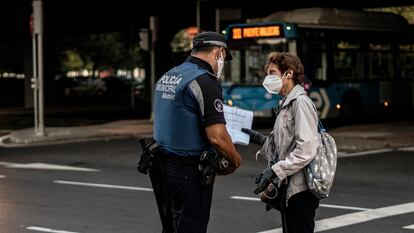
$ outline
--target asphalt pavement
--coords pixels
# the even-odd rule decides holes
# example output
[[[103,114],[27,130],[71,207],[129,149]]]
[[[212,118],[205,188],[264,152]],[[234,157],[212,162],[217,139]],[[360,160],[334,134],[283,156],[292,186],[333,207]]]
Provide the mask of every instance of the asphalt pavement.
[[[148,176],[137,174],[136,165],[140,148],[136,140],[142,137],[151,137],[153,133],[153,121],[144,119],[109,120],[105,119],[100,120],[49,118],[45,136],[40,136],[30,127],[21,127],[30,123],[31,115],[12,116],[15,125],[9,125],[6,117],[1,118],[7,127],[0,127],[0,190],[8,190],[0,193],[0,208],[5,215],[0,214],[0,232],[24,232],[105,233],[120,232],[124,233],[135,232],[151,233],[162,232]],[[413,219],[414,207],[412,175],[414,144],[414,122],[409,120],[401,120],[333,127],[328,124],[328,132],[333,136],[337,143],[339,154],[338,168],[334,187],[330,197],[322,201],[316,216],[317,224],[316,232],[322,231],[332,233],[355,232],[397,232],[408,233],[414,230]],[[230,232],[244,232],[281,233],[279,214],[275,211],[265,212],[264,207],[252,192],[255,178],[265,166],[265,160],[255,161],[254,156],[257,146],[251,145],[246,146],[236,145],[243,158],[243,164],[234,175],[227,177],[217,177],[209,228],[209,232],[221,233]],[[272,125],[256,123],[254,127],[264,133],[269,132]]]
[[[136,164],[140,148],[135,138],[125,138],[42,146],[31,146],[16,148],[0,148],[0,233],[15,233],[57,232],[66,233],[161,233],[161,226],[150,182],[148,176],[137,173]],[[367,156],[360,156],[339,158],[336,176],[330,197],[322,200],[316,214],[316,232],[339,233],[409,233],[414,231],[414,185],[413,181],[414,151],[399,149],[388,152],[376,152]],[[264,160],[256,161],[254,156],[257,146],[236,146],[243,158],[242,166],[233,174],[216,178],[208,233],[226,233],[230,232],[247,233],[281,233],[280,214],[274,210],[267,212],[254,193],[254,180],[267,164]]]

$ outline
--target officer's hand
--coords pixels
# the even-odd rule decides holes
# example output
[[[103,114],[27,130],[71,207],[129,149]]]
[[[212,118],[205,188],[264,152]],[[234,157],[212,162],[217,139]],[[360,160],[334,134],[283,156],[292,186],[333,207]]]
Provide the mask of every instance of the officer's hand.
[[[257,194],[265,190],[272,180],[277,179],[277,177],[271,167],[267,167],[256,179],[254,183],[258,185],[254,191],[255,194]]]
[[[250,137],[250,142],[261,146],[265,141],[266,140],[266,136],[263,134],[251,129],[246,128],[242,128],[241,131],[249,135]]]

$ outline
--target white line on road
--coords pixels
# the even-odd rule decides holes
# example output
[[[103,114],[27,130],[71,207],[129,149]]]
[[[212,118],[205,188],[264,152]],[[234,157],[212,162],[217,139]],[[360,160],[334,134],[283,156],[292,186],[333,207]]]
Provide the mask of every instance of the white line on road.
[[[148,188],[139,187],[129,186],[123,186],[115,185],[103,184],[91,183],[79,182],[69,181],[59,180],[55,180],[54,183],[60,184],[75,185],[79,186],[98,187],[103,188],[122,189],[126,190],[143,191],[147,191],[152,192],[153,190],[154,189]]]
[[[409,229],[414,230],[414,224],[412,225],[402,227],[405,229]]]
[[[374,220],[382,218],[414,212],[414,202],[410,202],[412,203],[408,203],[397,205],[380,208],[369,210],[353,213],[338,216],[330,218],[323,219],[316,222],[315,227],[315,232],[317,232],[334,229],[342,227],[356,224]],[[283,232],[281,228],[277,228],[272,230],[259,232],[260,233],[281,233]]]
[[[75,171],[94,172],[98,172],[101,170],[97,169],[88,168],[69,166],[52,164],[42,163],[32,163],[22,164],[18,163],[0,162],[0,165],[2,165],[8,168],[28,169],[50,170],[56,170]]]
[[[372,209],[366,208],[357,207],[347,206],[336,205],[324,204],[320,204],[320,207],[330,208],[343,209],[352,210],[363,211],[370,210]]]
[[[341,209],[356,210],[363,211],[367,210],[371,210],[372,209],[358,207],[346,206],[337,205],[325,204],[320,204],[320,207],[331,208]],[[231,199],[241,200],[252,201],[260,201],[260,199],[259,198],[251,197],[235,196],[231,196]]]
[[[240,200],[255,201],[260,201],[260,198],[252,197],[236,196],[232,196],[230,197],[231,199]]]
[[[338,157],[342,157],[340,158],[347,157],[353,157],[366,155],[375,154],[384,153],[393,151],[395,150],[390,148],[388,149],[382,149],[374,150],[359,152],[352,153],[338,152]]]
[[[6,162],[0,162],[0,166],[1,165],[5,166],[10,165],[14,163]]]
[[[5,178],[7,176],[3,175],[0,175],[0,178]]]
[[[60,233],[76,233],[78,232],[68,231],[58,230],[47,228],[32,226],[25,228],[28,230],[43,232]]]
[[[414,147],[401,147],[403,148],[399,148],[396,150],[401,151],[414,152]]]

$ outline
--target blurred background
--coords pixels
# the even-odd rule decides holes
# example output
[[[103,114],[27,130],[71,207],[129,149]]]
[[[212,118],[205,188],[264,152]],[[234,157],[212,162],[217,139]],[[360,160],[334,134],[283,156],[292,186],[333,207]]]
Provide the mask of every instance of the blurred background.
[[[298,54],[305,66],[306,79],[305,86],[316,103],[322,119],[349,123],[367,120],[412,116],[414,105],[414,38],[413,33],[414,7],[410,1],[326,1],[322,0],[278,2],[259,0],[252,4],[235,1],[187,0],[179,4],[153,1],[144,7],[141,3],[120,0],[116,2],[72,1],[40,1],[18,0],[0,2],[2,13],[0,17],[1,32],[0,41],[0,111],[4,115],[3,124],[25,127],[33,125],[33,113],[42,101],[41,111],[45,113],[45,124],[58,124],[49,118],[83,119],[89,122],[132,118],[147,119],[151,117],[151,92],[153,83],[172,66],[184,61],[189,54],[192,36],[203,30],[212,30],[226,34],[235,59],[226,67],[223,79],[223,93],[226,103],[254,111],[258,121],[272,119],[272,109],[279,97],[267,95],[261,85],[264,74],[263,68],[266,56],[271,51],[290,52]],[[33,75],[33,64],[40,65],[32,57],[39,52],[37,34],[42,36],[42,88],[43,101],[37,100],[33,87],[38,87],[37,75]],[[34,18],[35,4],[41,2],[41,17]],[[41,29],[35,30],[36,19],[41,20]],[[78,121],[66,121],[68,125],[81,123]]]

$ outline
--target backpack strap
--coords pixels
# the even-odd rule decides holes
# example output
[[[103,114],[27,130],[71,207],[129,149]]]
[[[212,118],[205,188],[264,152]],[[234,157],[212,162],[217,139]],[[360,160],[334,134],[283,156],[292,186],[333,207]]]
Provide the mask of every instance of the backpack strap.
[[[320,133],[325,132],[326,132],[326,130],[324,126],[323,126],[319,116],[317,114],[318,119],[318,130]],[[312,100],[312,104],[316,112],[316,113],[318,112],[316,107],[313,101]]]

